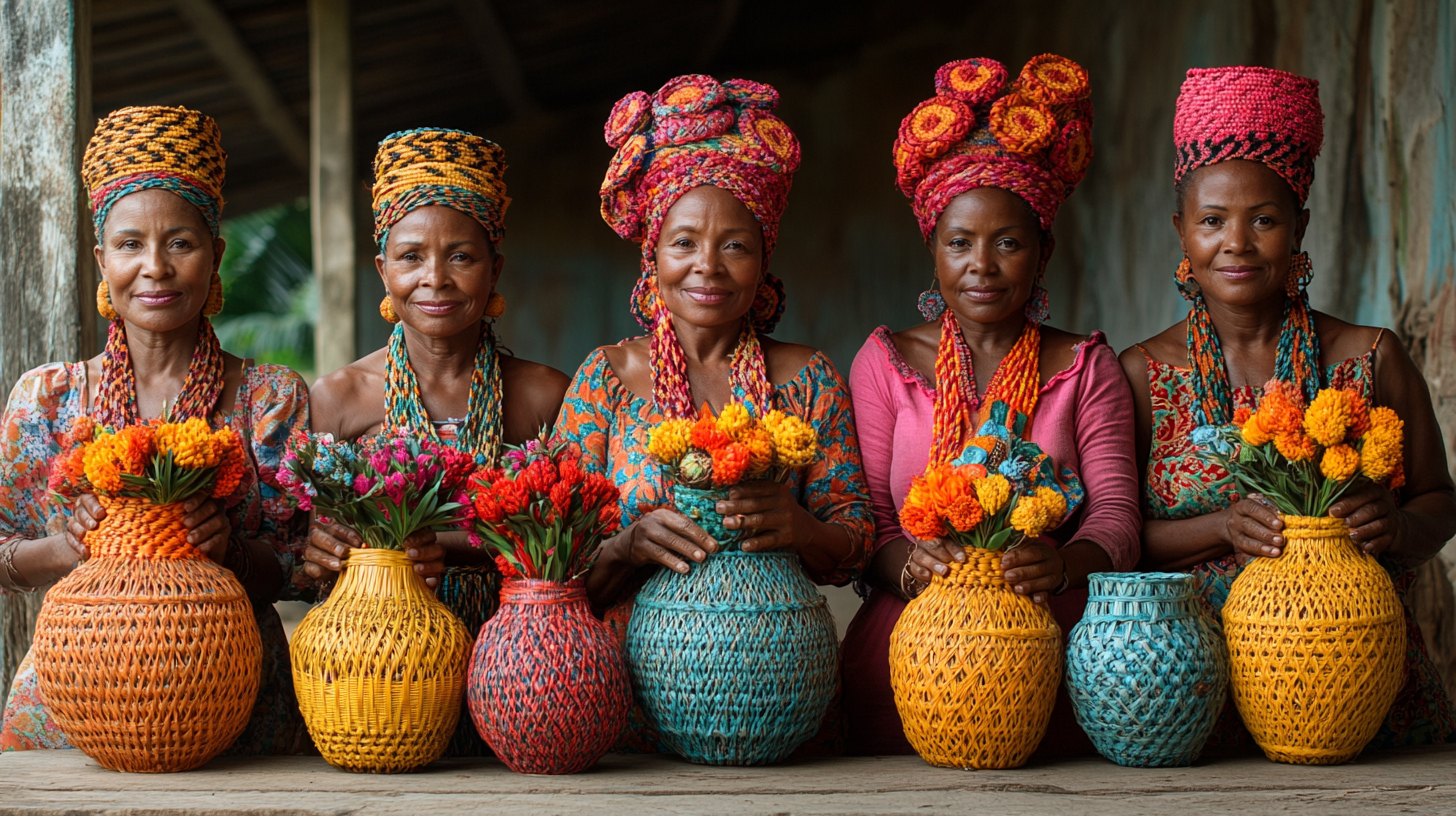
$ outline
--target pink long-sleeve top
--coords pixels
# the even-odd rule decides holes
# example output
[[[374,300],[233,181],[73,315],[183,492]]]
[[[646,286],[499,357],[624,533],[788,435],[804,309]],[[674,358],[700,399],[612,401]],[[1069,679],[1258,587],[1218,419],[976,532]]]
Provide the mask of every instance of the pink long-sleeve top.
[[[1079,345],[1073,363],[1041,388],[1031,428],[1031,438],[1060,465],[1077,470],[1087,493],[1081,508],[1048,537],[1058,546],[1073,540],[1089,540],[1109,553],[1115,570],[1129,570],[1138,560],[1140,524],[1138,473],[1134,457],[1132,396],[1121,368],[1100,332]],[[876,527],[874,549],[903,534],[897,517],[912,479],[925,470],[931,448],[935,389],[902,359],[885,326],[875,331],[854,360],[850,378],[851,398]],[[892,630],[906,604],[897,595],[874,588],[850,624],[842,647],[842,706],[846,716],[848,753],[861,755],[912,754],[893,699],[887,656]],[[1091,752],[1091,744],[1078,727],[1065,689],[1060,689],[1049,727],[1038,753],[1049,756]],[[1065,636],[1082,616],[1088,594],[1084,588],[1051,598],[1049,606]]]
[[[1095,542],[1110,555],[1115,570],[1128,570],[1138,562],[1141,517],[1134,450],[1132,397],[1120,364],[1100,331],[1079,345],[1072,365],[1049,380],[1040,390],[1030,436],[1059,466],[1069,466],[1078,473],[1086,489],[1085,503],[1052,537],[1061,545],[1075,539]],[[903,534],[897,517],[913,478],[925,471],[931,446],[935,389],[920,373],[907,364],[894,345],[888,328],[881,326],[865,343],[851,366],[850,387],[856,424],[876,525],[875,549]]]

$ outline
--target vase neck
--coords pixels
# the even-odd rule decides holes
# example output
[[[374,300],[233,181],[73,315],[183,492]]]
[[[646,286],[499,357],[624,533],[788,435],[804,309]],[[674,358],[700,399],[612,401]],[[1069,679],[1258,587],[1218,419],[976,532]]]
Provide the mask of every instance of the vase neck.
[[[1179,573],[1096,573],[1089,577],[1089,597],[1083,620],[1154,621],[1191,617],[1198,613],[1194,581],[1191,575]]]
[[[935,576],[934,580],[948,582],[955,585],[993,589],[1007,589],[1001,564],[1003,551],[982,549],[974,547],[964,547],[967,560],[963,563],[951,563],[946,577]]]
[[[429,590],[414,569],[411,561],[402,551],[374,548],[354,548],[349,551],[336,593],[346,589],[356,595],[380,597],[396,597],[413,594],[429,594]]]
[[[501,590],[501,605],[522,605],[531,606],[587,604],[588,599],[583,578],[564,582],[518,578],[510,578],[505,581]]]
[[[87,534],[85,540],[92,557],[117,557],[150,560],[179,560],[204,558],[203,554],[187,540],[190,531],[183,523],[186,513],[184,505],[179,502],[159,505],[140,497],[103,496],[98,498],[107,513],[96,529]]]

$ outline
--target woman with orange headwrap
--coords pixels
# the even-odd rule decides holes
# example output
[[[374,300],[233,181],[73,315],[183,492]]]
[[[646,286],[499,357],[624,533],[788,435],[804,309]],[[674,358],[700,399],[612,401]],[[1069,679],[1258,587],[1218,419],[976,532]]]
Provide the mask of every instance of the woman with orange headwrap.
[[[1084,175],[1090,159],[1091,104],[1087,73],[1062,56],[1042,55],[1030,61],[1012,83],[1001,63],[983,58],[947,63],[936,75],[937,94],[905,118],[893,152],[900,188],[909,198],[934,261],[937,288],[920,298],[926,324],[899,332],[877,328],[853,362],[851,389],[877,525],[873,556],[864,576],[869,596],[850,626],[843,646],[844,696],[849,751],[862,754],[910,753],[890,691],[888,660],[889,636],[906,603],[966,554],[942,539],[918,541],[900,525],[899,512],[914,476],[961,455],[991,406],[1000,401],[1030,420],[1024,436],[1081,479],[1086,499],[1053,532],[1003,555],[1004,580],[1017,592],[1049,606],[1066,634],[1082,614],[1089,573],[1133,567],[1138,551],[1137,485],[1132,453],[1131,399],[1115,357],[1100,332],[1081,337],[1045,325],[1048,299],[1043,276],[1053,248],[1051,229],[1057,209]],[[1061,692],[1043,750],[1051,754],[1090,748]]]
[[[226,243],[219,237],[226,158],[214,120],[186,108],[149,107],[118,110],[100,121],[86,151],[82,172],[92,201],[97,242],[95,256],[102,275],[96,306],[111,322],[105,352],[86,362],[48,364],[22,375],[6,404],[0,441],[0,591],[29,591],[67,575],[87,553],[85,537],[106,513],[94,496],[82,496],[69,511],[47,495],[49,464],[75,418],[85,415],[113,429],[159,418],[165,412],[174,420],[201,417],[216,429],[228,424],[249,442],[249,475],[226,502],[198,499],[184,523],[192,529],[190,540],[210,558],[231,569],[248,591],[264,643],[263,681],[251,720],[231,753],[294,753],[303,734],[293,691],[285,634],[272,602],[308,589],[298,569],[303,518],[272,480],[289,434],[306,426],[308,404],[306,383],[288,368],[239,359],[223,351],[208,319],[221,311],[223,290],[218,270]],[[0,750],[70,747],[40,698],[37,677],[27,657],[16,674],[0,731]]]
[[[603,218],[624,238],[641,243],[641,270],[631,308],[649,335],[597,349],[583,362],[566,396],[556,432],[581,446],[584,465],[614,478],[622,492],[622,532],[605,542],[586,585],[594,603],[603,607],[631,597],[646,569],[666,568],[686,572],[717,546],[695,523],[670,508],[663,471],[647,453],[648,429],[667,418],[692,418],[704,402],[716,411],[731,401],[744,403],[757,413],[777,409],[800,416],[815,427],[824,454],[786,486],[766,482],[736,487],[718,509],[729,529],[753,531],[743,550],[794,549],[810,576],[824,583],[845,583],[859,567],[871,526],[845,384],[830,361],[815,349],[769,339],[783,309],[783,286],[767,269],[799,151],[797,138],[773,112],[779,97],[772,87],[744,80],[717,81],[701,74],[673,78],[654,97],[638,91],[618,101],[606,125],[606,141],[617,150],[601,189]],[[608,619],[624,629],[631,604],[620,604]]]

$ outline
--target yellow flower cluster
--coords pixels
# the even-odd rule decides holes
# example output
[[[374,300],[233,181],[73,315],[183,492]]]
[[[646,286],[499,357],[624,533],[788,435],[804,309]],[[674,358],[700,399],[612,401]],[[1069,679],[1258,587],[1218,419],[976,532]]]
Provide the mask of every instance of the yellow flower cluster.
[[[85,447],[83,455],[84,471],[86,478],[96,490],[106,493],[119,492],[126,487],[122,475],[143,476],[155,450],[154,436],[151,427],[142,425],[127,427],[116,433],[102,433]]]
[[[716,419],[717,428],[735,440],[739,440],[741,436],[753,426],[754,422],[753,417],[744,405],[740,403],[731,403],[726,405]]]
[[[1362,472],[1373,481],[1382,482],[1392,479],[1400,470],[1403,459],[1403,422],[1393,410],[1380,405],[1370,410],[1370,428],[1363,438],[1360,457]]]
[[[743,433],[740,441],[749,449],[750,461],[745,475],[749,478],[757,478],[767,473],[774,463],[774,455],[775,449],[772,434],[762,427],[755,427]]]
[[[1011,513],[1010,520],[1011,526],[1028,538],[1035,538],[1056,526],[1067,512],[1066,500],[1060,492],[1044,486],[1039,486],[1032,495],[1019,497]]]
[[[220,462],[226,449],[223,437],[215,434],[204,420],[194,417],[179,423],[164,423],[157,426],[155,433],[158,452],[164,454],[170,453],[178,466],[191,469],[214,467]]]
[[[1352,446],[1342,444],[1326,448],[1320,463],[1321,473],[1327,478],[1337,482],[1342,482],[1353,476],[1360,467],[1360,455]]]
[[[650,431],[648,449],[650,454],[661,462],[675,465],[687,451],[690,445],[690,437],[694,422],[686,419],[670,419],[659,424]]]
[[[1005,507],[1011,496],[1011,486],[1009,480],[997,473],[978,480],[975,485],[977,497],[982,508],[987,516],[994,516]]]
[[[1306,411],[1304,417],[1304,428],[1309,437],[1317,444],[1328,448],[1339,445],[1345,441],[1347,433],[1356,420],[1356,395],[1352,392],[1340,389],[1326,389],[1319,392]]]
[[[793,468],[800,467],[810,464],[818,454],[818,445],[817,434],[813,426],[798,417],[773,409],[763,418],[762,425],[772,435],[775,451],[775,457],[778,464],[784,467]]]

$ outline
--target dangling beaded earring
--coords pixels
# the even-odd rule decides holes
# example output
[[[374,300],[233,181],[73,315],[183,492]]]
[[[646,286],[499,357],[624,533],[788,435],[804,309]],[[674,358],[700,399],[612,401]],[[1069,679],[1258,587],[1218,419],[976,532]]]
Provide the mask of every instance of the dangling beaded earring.
[[[947,307],[945,300],[938,288],[938,281],[933,281],[932,288],[922,292],[918,299],[918,309],[926,322],[933,322],[939,320]]]
[[[498,292],[493,292],[488,301],[485,312],[485,316],[490,319],[496,319],[503,315],[506,308],[506,299]]]
[[[98,285],[96,296],[96,305],[99,314],[106,319],[114,321],[119,319],[119,315],[116,311],[110,299],[108,283],[103,279]]]
[[[1291,297],[1297,297],[1308,285],[1312,277],[1312,265],[1307,252],[1301,251],[1292,254],[1291,263],[1286,280],[1286,294]]]
[[[207,300],[203,310],[203,317],[210,317],[215,316],[223,312],[224,302],[224,297],[222,281],[218,272],[213,272]]]
[[[399,323],[400,319],[394,309],[391,297],[386,295],[382,300],[379,306],[379,311],[382,317],[390,323]]]

